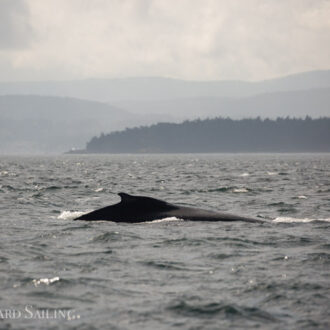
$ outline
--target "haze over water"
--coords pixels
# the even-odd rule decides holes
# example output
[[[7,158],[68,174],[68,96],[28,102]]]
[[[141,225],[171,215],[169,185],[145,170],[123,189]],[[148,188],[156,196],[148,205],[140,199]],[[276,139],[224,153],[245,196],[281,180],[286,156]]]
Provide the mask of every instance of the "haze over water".
[[[306,329],[327,329],[330,324],[328,308],[330,296],[329,283],[330,248],[329,229],[330,154],[225,154],[195,155],[111,155],[40,157],[1,157],[0,162],[1,233],[0,242],[0,267],[1,289],[0,310],[15,309],[22,313],[18,319],[0,319],[0,328],[31,329],[57,328],[82,329],[112,328],[117,329],[219,328]],[[73,218],[81,213],[120,201],[117,192],[124,192],[160,198],[170,202],[264,218],[266,224],[185,222],[175,218],[140,224],[118,224],[110,222],[74,222]],[[62,317],[57,311],[65,311],[71,320]],[[44,311],[48,311],[48,318],[40,318]]]

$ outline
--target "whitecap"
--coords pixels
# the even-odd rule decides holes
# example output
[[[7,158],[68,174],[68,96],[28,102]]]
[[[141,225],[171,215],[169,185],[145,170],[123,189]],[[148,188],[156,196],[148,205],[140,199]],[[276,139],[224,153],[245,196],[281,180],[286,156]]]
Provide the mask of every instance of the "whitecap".
[[[249,191],[245,188],[236,188],[238,189],[233,189],[233,192],[236,193],[245,193]]]
[[[242,177],[246,177],[251,175],[248,173],[243,173],[238,176]]]
[[[296,198],[300,199],[306,199],[308,198],[304,195],[301,195]]]
[[[41,284],[43,284],[47,285],[51,284],[60,280],[60,278],[59,277],[55,277],[53,278],[49,278],[33,279],[33,282],[36,287],[37,286]]]
[[[166,217],[168,218],[158,219],[154,220],[145,222],[146,223],[156,223],[169,222],[178,221],[182,221],[184,220],[179,218],[173,217]]]
[[[278,175],[278,173],[277,172],[273,172],[267,171],[267,174],[271,176]]]
[[[96,192],[100,192],[104,190],[105,189],[101,187],[94,190]]]
[[[330,222],[330,218],[324,219],[317,219],[305,218],[301,218],[283,217],[278,217],[274,219],[273,222],[282,223],[306,223],[315,221],[319,221]]]
[[[76,218],[86,213],[87,212],[75,211],[63,211],[57,218],[57,219],[66,220],[71,220]]]

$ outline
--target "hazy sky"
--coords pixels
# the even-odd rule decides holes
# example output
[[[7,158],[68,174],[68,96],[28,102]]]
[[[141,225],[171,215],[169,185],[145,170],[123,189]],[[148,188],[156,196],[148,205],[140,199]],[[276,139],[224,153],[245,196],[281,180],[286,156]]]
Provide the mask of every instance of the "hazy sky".
[[[0,81],[23,80],[54,80],[88,78],[108,78],[134,76],[161,76],[200,80],[214,80],[230,79],[259,80],[297,72],[330,68],[330,0],[55,0],[0,0]]]

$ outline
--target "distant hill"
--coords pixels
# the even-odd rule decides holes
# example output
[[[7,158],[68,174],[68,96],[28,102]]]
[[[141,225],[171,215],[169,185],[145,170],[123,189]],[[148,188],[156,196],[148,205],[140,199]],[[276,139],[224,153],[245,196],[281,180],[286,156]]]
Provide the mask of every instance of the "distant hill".
[[[290,116],[302,118],[306,116],[310,116],[314,118],[325,116],[330,116],[330,88],[319,88],[316,89],[266,93],[253,96],[237,98],[218,98],[214,97],[202,98],[184,98],[172,100],[148,101],[126,101],[118,102],[117,105],[131,112],[138,113],[153,113],[164,114],[166,113],[181,119],[187,119],[213,117],[219,116],[228,117],[235,119],[256,117],[269,118],[283,117]]]
[[[110,132],[140,125],[148,125],[163,121],[178,122],[200,118],[229,117],[233,119],[252,118],[252,117],[271,118],[291,116],[303,118],[307,115],[313,118],[330,117],[330,70],[301,73],[260,82],[228,81],[187,81],[176,79],[154,77],[150,78],[94,79],[76,81],[16,82],[0,82],[0,153],[29,153],[62,152],[73,147],[80,149],[90,138],[103,132]]]
[[[19,94],[26,94],[69,97],[91,100],[113,104],[123,101],[154,101],[193,98],[222,98],[226,97],[237,98],[246,97],[264,93],[269,93],[283,91],[305,90],[319,88],[330,88],[330,70],[316,71],[301,73],[279,78],[256,82],[236,81],[188,81],[177,79],[154,77],[131,78],[115,79],[92,79],[73,81],[54,81],[32,82],[0,82],[0,95]]]
[[[114,130],[122,129],[126,127],[155,122],[163,118],[149,118],[133,115],[121,109],[102,103],[69,98],[34,96],[10,95],[12,96],[0,96],[0,153],[46,153],[63,152],[73,147],[81,148],[85,143],[89,139],[94,135],[104,131],[108,132]]]
[[[249,119],[237,120],[219,118],[203,120],[187,121],[180,124],[168,123],[161,123],[147,127],[132,128],[92,138],[87,144],[86,149],[79,152],[92,153],[161,153],[228,152],[330,152],[330,118],[312,119],[308,117],[303,119],[278,118],[274,120]]]

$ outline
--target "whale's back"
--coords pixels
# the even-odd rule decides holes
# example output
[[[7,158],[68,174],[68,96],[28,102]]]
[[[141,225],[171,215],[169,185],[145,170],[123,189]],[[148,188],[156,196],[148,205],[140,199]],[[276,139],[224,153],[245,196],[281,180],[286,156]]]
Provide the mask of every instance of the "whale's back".
[[[107,220],[117,222],[140,222],[156,220],[170,217],[174,217],[185,220],[196,221],[236,221],[259,222],[262,220],[239,216],[227,213],[223,213],[205,210],[197,208],[188,207],[175,205],[158,199],[142,196],[134,196],[124,193],[119,193],[121,200],[119,203],[106,207],[97,210],[83,215],[74,220],[87,220],[91,221],[96,220]]]

